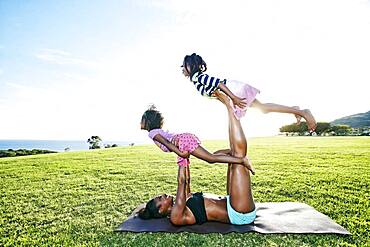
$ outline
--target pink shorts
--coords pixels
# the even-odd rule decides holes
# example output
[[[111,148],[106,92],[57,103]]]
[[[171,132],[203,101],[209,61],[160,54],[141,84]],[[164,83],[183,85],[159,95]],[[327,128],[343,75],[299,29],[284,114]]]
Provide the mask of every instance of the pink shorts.
[[[178,141],[178,147],[181,152],[186,151],[187,151],[190,153],[194,151],[201,143],[199,139],[193,134],[189,133],[181,133],[183,134],[178,134],[173,138],[176,138]],[[189,165],[190,163],[189,159],[187,158],[183,158],[179,156],[178,155],[177,160],[178,165],[183,166]]]
[[[256,95],[261,92],[260,91],[252,86],[243,82],[233,80],[227,81],[226,85],[232,93],[241,98],[245,98],[244,103],[245,101],[247,105],[245,108],[241,108],[232,104],[233,105],[234,113],[235,117],[239,120],[241,117],[245,116],[247,108],[249,107],[256,98]]]

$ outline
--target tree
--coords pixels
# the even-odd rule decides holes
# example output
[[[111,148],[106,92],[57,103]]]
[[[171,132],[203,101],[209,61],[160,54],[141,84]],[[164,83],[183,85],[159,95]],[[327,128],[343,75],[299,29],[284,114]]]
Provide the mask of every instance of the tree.
[[[105,148],[111,148],[118,147],[118,145],[116,144],[107,144],[106,143]]]
[[[280,128],[280,132],[294,133],[298,133],[301,135],[308,131],[307,124],[306,122],[302,122],[298,125],[294,123],[295,124],[292,124],[283,126]],[[320,135],[325,132],[329,131],[330,127],[330,123],[326,122],[319,122],[318,121],[317,126],[315,131],[317,135]]]
[[[330,128],[330,131],[332,131],[336,134],[334,135],[348,135],[351,131],[351,127],[347,125],[335,125]]]
[[[16,156],[16,152],[10,149],[8,150],[0,150],[0,158],[5,157],[14,157]]]
[[[287,132],[292,133],[296,132],[300,134],[301,135],[308,130],[306,122],[301,122],[299,125],[295,124],[296,123],[292,124],[283,126],[279,129],[281,133],[282,132]]]
[[[318,134],[316,135],[321,135],[323,133],[328,132],[331,126],[330,127],[330,123],[326,122],[318,122],[317,125],[315,132]]]
[[[90,144],[89,149],[100,149],[101,147],[100,142],[103,140],[98,136],[92,136],[86,141]]]

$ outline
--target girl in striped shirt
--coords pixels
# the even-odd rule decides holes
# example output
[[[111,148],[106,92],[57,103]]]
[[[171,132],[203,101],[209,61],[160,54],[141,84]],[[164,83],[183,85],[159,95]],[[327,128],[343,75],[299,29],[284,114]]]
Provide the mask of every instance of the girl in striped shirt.
[[[161,150],[165,152],[174,152],[178,155],[177,162],[179,166],[185,166],[190,165],[189,156],[192,155],[209,163],[223,163],[242,164],[254,174],[254,170],[247,156],[241,158],[228,155],[229,150],[219,150],[214,153],[209,152],[200,145],[201,143],[197,137],[193,134],[189,133],[172,134],[162,129],[163,121],[162,114],[152,105],[148,110],[144,112],[141,122],[141,129],[149,131],[148,135]]]
[[[239,119],[244,116],[248,107],[254,107],[260,109],[263,113],[276,112],[294,114],[297,120],[297,124],[299,124],[302,117],[306,120],[307,126],[310,132],[313,132],[316,128],[316,122],[309,109],[300,110],[297,106],[292,107],[271,103],[263,103],[256,99],[256,95],[261,92],[252,86],[242,82],[231,80],[221,79],[209,76],[210,75],[204,73],[207,69],[207,65],[201,56],[194,53],[191,55],[186,55],[183,62],[182,71],[185,77],[189,77],[191,81],[202,96],[214,97],[213,94],[217,88],[219,89],[229,96],[229,97],[232,102],[234,113],[236,118]]]

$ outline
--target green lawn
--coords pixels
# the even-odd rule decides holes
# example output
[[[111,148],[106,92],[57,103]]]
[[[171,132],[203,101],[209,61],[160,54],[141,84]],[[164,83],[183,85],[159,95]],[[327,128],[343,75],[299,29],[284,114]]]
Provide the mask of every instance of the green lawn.
[[[256,138],[248,140],[250,157],[256,169],[256,176],[252,178],[255,201],[260,202],[294,201],[307,203],[328,216],[350,231],[353,235],[348,237],[333,235],[309,235],[288,234],[264,235],[255,233],[239,234],[209,234],[205,235],[184,233],[179,234],[151,233],[136,234],[130,233],[118,233],[112,232],[131,212],[137,205],[162,192],[175,194],[177,169],[175,162],[175,155],[163,153],[153,145],[78,152],[40,155],[0,159],[1,216],[0,223],[0,246],[28,245],[73,246],[78,245],[131,246],[298,246],[370,246],[370,212],[369,208],[370,166],[370,137],[272,137],[270,138]],[[221,164],[213,165],[192,158],[192,191],[201,191],[224,195],[226,183],[226,166]],[[203,143],[210,151],[226,147],[227,141],[214,141]]]

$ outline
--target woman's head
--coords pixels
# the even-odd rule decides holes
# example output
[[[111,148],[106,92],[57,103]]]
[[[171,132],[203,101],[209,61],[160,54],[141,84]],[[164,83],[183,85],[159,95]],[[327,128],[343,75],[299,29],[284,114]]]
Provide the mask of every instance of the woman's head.
[[[182,66],[182,71],[185,76],[191,78],[196,72],[200,72],[201,73],[206,71],[207,70],[207,66],[205,62],[202,58],[202,57],[198,55],[195,53],[193,53],[193,54],[185,56]]]
[[[158,111],[154,105],[151,105],[148,110],[145,111],[142,117],[141,122],[141,129],[143,129],[149,131],[153,129],[162,128],[163,124],[163,119],[162,114]]]
[[[140,218],[144,219],[157,218],[161,218],[166,217],[170,214],[173,204],[173,196],[172,196],[164,194],[156,197],[152,199],[147,203],[145,208],[141,209],[138,214]]]

